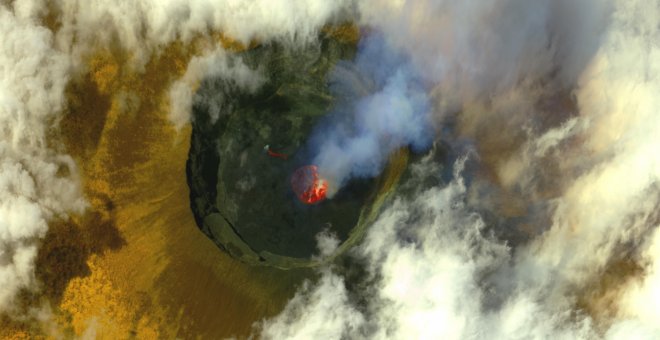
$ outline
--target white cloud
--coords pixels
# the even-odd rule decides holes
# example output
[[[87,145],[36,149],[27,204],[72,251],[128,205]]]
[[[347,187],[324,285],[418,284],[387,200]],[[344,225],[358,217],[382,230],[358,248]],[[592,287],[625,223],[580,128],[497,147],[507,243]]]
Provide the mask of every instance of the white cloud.
[[[322,257],[326,257],[332,255],[337,249],[340,243],[340,242],[335,233],[334,233],[328,229],[323,230],[323,231],[316,235],[317,247],[319,250],[319,255]]]
[[[456,166],[456,179],[443,188],[436,187],[424,190],[409,200],[398,199],[380,217],[370,229],[363,244],[357,250],[358,258],[366,261],[372,285],[352,293],[366,297],[366,307],[345,298],[347,292],[341,277],[327,270],[323,270],[319,285],[301,290],[280,315],[259,325],[264,334],[271,338],[303,337],[313,333],[316,327],[323,330],[328,339],[339,339],[343,335],[353,338],[434,339],[438,338],[453,339],[497,339],[520,338],[530,339],[561,338],[574,338],[593,334],[588,318],[575,323],[570,309],[559,300],[555,304],[543,300],[544,292],[517,279],[508,266],[511,259],[508,247],[500,242],[483,236],[484,221],[465,205],[466,188],[460,172],[463,166],[460,161]],[[498,287],[487,279],[495,273],[510,273],[507,287]],[[350,310],[348,316],[326,323],[326,316],[336,310]],[[359,308],[365,309],[357,317],[353,315]]]
[[[39,241],[46,234],[49,220],[74,212],[81,212],[85,206],[74,161],[61,151],[62,147],[46,136],[56,135],[60,115],[66,106],[64,91],[70,76],[83,72],[82,57],[96,48],[118,45],[130,52],[129,66],[139,73],[153,55],[160,53],[166,45],[178,39],[188,43],[195,36],[219,32],[244,43],[254,40],[264,41],[278,39],[291,44],[307,43],[314,40],[319,29],[338,15],[349,2],[305,1],[187,1],[180,0],[115,2],[67,0],[52,2],[33,0],[18,0],[0,4],[0,145],[0,312],[8,310],[18,290],[34,288],[34,265]],[[206,76],[225,76],[228,81],[247,91],[254,91],[264,79],[257,70],[250,70],[240,60],[228,58],[219,45],[206,50],[204,55],[192,59],[183,78],[174,83],[170,91],[171,119],[178,127],[188,122],[195,86]],[[54,33],[42,25],[42,17],[50,11],[57,16],[58,30]],[[209,104],[211,113],[219,114],[222,103],[215,98]]]
[[[14,5],[20,9],[15,13],[0,5],[0,59],[0,150],[0,313],[9,309],[18,290],[34,288],[34,261],[37,254],[39,239],[45,236],[48,221],[71,211],[80,211],[85,207],[77,180],[75,164],[71,158],[48,149],[47,135],[54,129],[53,125],[64,105],[64,87],[68,79],[70,58],[53,48],[53,38],[51,32],[38,25],[37,21],[30,16],[34,11],[20,1]]]
[[[355,333],[364,321],[363,315],[349,304],[349,297],[342,278],[328,270],[324,272],[319,281],[312,288],[307,281],[289,303],[283,313],[273,319],[260,335],[266,339],[336,339]]]
[[[619,322],[610,330],[610,334],[614,337],[614,335],[629,336],[626,332],[632,332],[633,333],[642,332],[638,338],[660,338],[660,325],[657,321],[660,317],[660,311],[657,307],[660,303],[660,229],[656,229],[651,238],[646,241],[646,246],[642,253],[642,262],[645,266],[646,276],[639,281],[635,280],[630,283],[623,293],[621,300],[621,307],[619,310],[619,318],[623,320]]]
[[[432,1],[363,1],[357,2],[362,21],[383,32],[387,40],[410,57],[431,89],[438,123],[445,123],[459,111],[463,129],[442,138],[458,144],[479,136],[479,127],[509,127],[478,143],[500,143],[523,134],[518,145],[492,169],[498,184],[528,200],[525,218],[539,229],[548,231],[516,249],[491,235],[492,227],[478,211],[498,212],[493,203],[475,204],[469,192],[486,181],[458,165],[452,181],[444,187],[415,188],[415,198],[400,198],[385,209],[355,253],[367,268],[367,284],[350,291],[339,269],[321,269],[319,282],[305,284],[279,316],[261,323],[264,338],[330,338],[353,337],[394,338],[597,338],[658,338],[657,311],[650,305],[658,299],[660,249],[656,216],[660,170],[660,34],[659,1],[537,1],[491,0],[479,2]],[[214,29],[240,41],[280,39],[295,45],[312,41],[320,27],[353,5],[351,1],[138,1],[115,3],[101,1],[63,0],[58,3],[62,26],[55,36],[36,19],[45,12],[46,1],[18,0],[0,6],[0,262],[0,312],[8,310],[18,290],[34,287],[34,260],[50,219],[84,209],[74,162],[67,156],[46,146],[65,104],[63,92],[71,73],[88,49],[117,42],[132,53],[134,68],[139,71],[154,53],[177,38],[187,42]],[[192,60],[185,74],[170,90],[172,121],[179,126],[187,122],[196,84],[206,75],[222,75],[244,89],[255,90],[264,76],[229,57],[218,47]],[[579,291],[598,279],[611,260],[620,256],[635,256],[645,273],[618,291],[619,310],[604,330],[574,305]],[[542,122],[554,109],[538,109],[538,103],[561,91],[573,94],[579,110],[558,126]],[[553,161],[560,170],[554,174],[559,190],[548,198],[541,196],[538,182]],[[336,239],[320,238],[322,255],[336,247]],[[421,163],[417,176],[439,170]],[[220,113],[222,101],[210,102],[212,113]],[[539,202],[542,213],[529,208]],[[551,216],[547,223],[539,216]]]
[[[501,120],[515,122],[490,139],[479,140],[478,130],[457,131],[479,142],[502,143],[519,133],[523,136],[500,163],[474,162],[498,175],[497,182],[484,184],[492,179],[478,172],[455,173],[453,181],[443,187],[417,188],[411,198],[400,198],[384,210],[354,254],[370,273],[364,284],[349,293],[363,297],[347,304],[363,312],[364,320],[352,338],[420,338],[489,339],[660,338],[654,301],[659,296],[657,211],[660,167],[660,58],[660,1],[629,1],[562,3],[559,7],[542,2],[491,1],[478,3],[427,1],[412,3],[394,2],[362,8],[367,21],[376,25],[411,55],[433,81],[437,81],[438,116],[445,120],[462,108],[459,118],[477,126],[497,128]],[[524,198],[524,220],[543,233],[524,244],[509,244],[490,236],[494,228],[513,228],[506,225],[485,222],[493,220],[477,212],[498,213],[497,202],[473,202],[470,192],[500,186]],[[644,268],[644,274],[613,292],[616,314],[602,324],[578,307],[578,299],[599,280],[612,261],[633,260]],[[557,105],[539,109],[539,102],[569,88],[578,107],[558,124],[543,125],[548,114],[569,109]],[[286,326],[288,308],[278,318],[261,323],[265,332],[288,330]],[[557,188],[551,195],[542,193],[540,180],[555,181]],[[570,9],[587,10],[589,18],[583,22]],[[555,165],[560,171],[548,172]],[[336,326],[347,333],[345,325]],[[554,17],[559,12],[568,17]]]
[[[59,5],[62,11],[61,21],[62,25],[57,37],[60,47],[77,55],[92,46],[106,46],[116,38],[121,45],[131,52],[138,66],[148,61],[152,53],[157,53],[165,45],[178,39],[188,42],[194,37],[220,31],[227,36],[247,44],[254,39],[262,41],[273,39],[279,39],[293,43],[303,43],[315,40],[317,31],[325,24],[335,19],[351,2],[343,0],[330,2],[319,0],[295,1],[274,1],[262,0],[246,2],[239,0],[224,0],[220,1],[204,0],[187,1],[183,0],[143,0],[116,3],[96,0],[63,0]]]
[[[200,105],[204,105],[203,109],[209,114],[213,123],[220,117],[221,112],[227,112],[229,108],[225,107],[224,101],[226,94],[221,88],[212,93],[195,93],[198,85],[206,78],[212,78],[216,77],[222,79],[222,85],[236,87],[238,91],[252,93],[262,85],[265,79],[258,70],[252,70],[238,58],[230,56],[222,48],[218,47],[201,56],[193,57],[188,64],[184,76],[173,83],[169,91],[170,111],[169,118],[179,128],[190,121],[192,114],[192,105],[194,100]]]

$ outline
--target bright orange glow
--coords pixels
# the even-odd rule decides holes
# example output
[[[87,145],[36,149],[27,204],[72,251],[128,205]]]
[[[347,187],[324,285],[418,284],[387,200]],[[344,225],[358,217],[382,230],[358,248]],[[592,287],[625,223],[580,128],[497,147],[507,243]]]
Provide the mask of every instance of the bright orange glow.
[[[271,150],[269,145],[266,145],[264,148],[265,152],[266,151],[269,156],[277,158],[282,158],[280,159],[287,160],[288,158],[289,157],[285,154],[275,152]]]
[[[318,167],[314,165],[306,165],[296,170],[293,175],[291,181],[292,189],[299,199],[302,202],[306,204],[315,204],[325,199],[328,186],[328,182],[320,177],[318,173]]]

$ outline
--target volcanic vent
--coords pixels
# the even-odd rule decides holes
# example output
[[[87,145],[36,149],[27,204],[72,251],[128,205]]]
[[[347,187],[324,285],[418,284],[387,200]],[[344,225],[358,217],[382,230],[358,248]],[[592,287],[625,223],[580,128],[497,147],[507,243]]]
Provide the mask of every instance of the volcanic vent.
[[[308,265],[310,257],[316,252],[316,235],[327,228],[342,240],[346,240],[376,195],[379,180],[357,180],[350,183],[330,199],[326,199],[327,182],[319,176],[318,169],[309,160],[305,150],[305,144],[311,132],[336,101],[342,99],[333,97],[328,87],[327,76],[338,60],[352,58],[355,52],[355,43],[324,36],[318,45],[292,50],[277,44],[263,45],[244,52],[239,56],[250,68],[259,69],[267,80],[256,93],[249,94],[241,91],[230,82],[219,78],[205,80],[201,85],[194,108],[193,129],[187,171],[192,209],[199,228],[221,248],[233,256],[246,262],[264,264],[285,268]],[[213,120],[209,111],[214,107],[223,107],[218,118]]]

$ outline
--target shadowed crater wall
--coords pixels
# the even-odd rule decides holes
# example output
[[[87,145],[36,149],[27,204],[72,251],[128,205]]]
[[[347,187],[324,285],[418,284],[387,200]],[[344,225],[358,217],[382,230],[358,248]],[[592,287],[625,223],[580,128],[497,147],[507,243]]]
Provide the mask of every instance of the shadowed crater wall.
[[[247,262],[269,264],[286,268],[302,264],[316,252],[315,235],[326,229],[336,234],[341,241],[347,240],[350,232],[358,222],[364,206],[374,196],[377,180],[358,180],[351,183],[331,199],[314,205],[306,205],[298,201],[290,186],[291,174],[309,161],[305,144],[312,130],[318,127],[322,117],[341,99],[332,95],[328,83],[328,75],[338,61],[353,58],[356,48],[354,43],[323,36],[319,43],[293,49],[277,44],[262,45],[238,55],[249,68],[261,70],[266,82],[254,93],[247,93],[237,88],[232,82],[222,78],[205,79],[198,91],[193,110],[193,127],[187,172],[192,210],[199,228],[221,248],[233,256]],[[269,156],[264,148],[267,144],[275,152],[287,155],[287,159]],[[209,113],[211,107],[222,107],[219,116]]]

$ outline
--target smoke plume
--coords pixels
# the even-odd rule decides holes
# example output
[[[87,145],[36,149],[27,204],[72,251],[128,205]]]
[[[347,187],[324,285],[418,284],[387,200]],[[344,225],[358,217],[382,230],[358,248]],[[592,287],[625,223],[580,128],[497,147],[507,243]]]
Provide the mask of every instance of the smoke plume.
[[[344,63],[332,74],[330,83],[335,92],[341,98],[335,113],[322,122],[313,137],[315,152],[312,163],[319,167],[321,176],[330,181],[329,192],[330,196],[352,177],[373,177],[379,174],[392,151],[408,145],[416,150],[422,150],[430,145],[433,138],[433,132],[430,119],[430,101],[418,72],[405,56],[392,49],[382,37],[375,35],[362,40],[355,63]]]

